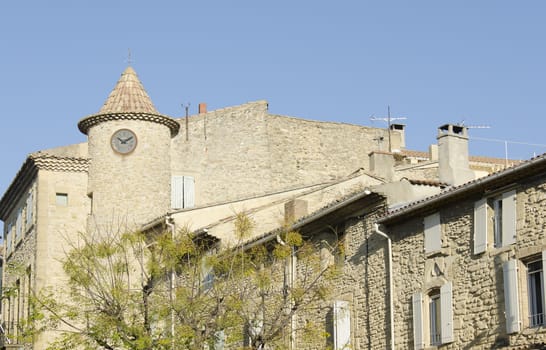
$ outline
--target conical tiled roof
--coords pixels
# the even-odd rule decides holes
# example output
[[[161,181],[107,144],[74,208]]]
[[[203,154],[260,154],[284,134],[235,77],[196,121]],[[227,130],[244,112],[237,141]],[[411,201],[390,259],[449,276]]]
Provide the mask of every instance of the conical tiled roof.
[[[117,120],[138,120],[162,124],[169,128],[173,137],[178,133],[180,126],[176,120],[158,113],[138,78],[136,73],[131,67],[127,67],[119,80],[107,99],[100,111],[96,114],[85,117],[78,122],[78,128],[82,133],[87,134],[90,128],[101,123]]]
[[[101,109],[100,108],[99,114],[131,112],[136,113],[145,113],[158,114],[158,113],[140,81],[136,73],[132,67],[127,67]]]

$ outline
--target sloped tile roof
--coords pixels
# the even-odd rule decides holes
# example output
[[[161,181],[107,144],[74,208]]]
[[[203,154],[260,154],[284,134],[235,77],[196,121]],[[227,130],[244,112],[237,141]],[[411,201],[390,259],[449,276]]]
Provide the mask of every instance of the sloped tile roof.
[[[448,187],[443,191],[438,194],[412,202],[404,206],[390,211],[384,216],[377,221],[380,223],[392,223],[401,220],[418,212],[425,212],[432,209],[465,196],[472,192],[477,191],[477,192],[492,188],[500,188],[527,176],[532,176],[546,172],[546,153],[540,155],[507,168],[457,186]]]

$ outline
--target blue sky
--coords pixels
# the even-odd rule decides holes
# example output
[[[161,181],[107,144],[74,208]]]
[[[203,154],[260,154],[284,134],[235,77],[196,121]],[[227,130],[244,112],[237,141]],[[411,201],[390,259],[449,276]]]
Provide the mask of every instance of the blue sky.
[[[464,123],[468,125],[490,125],[491,129],[471,129],[471,154],[501,157],[505,155],[505,143],[475,139],[507,140],[509,158],[525,159],[546,151],[545,147],[515,143],[545,144],[546,110],[545,88],[546,80],[546,3],[542,1],[332,1],[308,0],[246,1],[103,1],[2,1],[0,12],[0,95],[2,126],[0,130],[0,194],[6,190],[27,155],[37,150],[86,141],[76,126],[78,120],[99,110],[127,64],[128,48],[132,53],[132,64],[157,108],[163,114],[181,117],[184,113],[181,105],[190,102],[193,114],[199,102],[207,102],[209,110],[263,99],[268,100],[271,113],[314,119],[383,127],[384,123],[370,121],[370,116],[385,116],[389,105],[393,117],[407,116],[407,148],[423,150],[436,141],[437,126],[447,123]]]

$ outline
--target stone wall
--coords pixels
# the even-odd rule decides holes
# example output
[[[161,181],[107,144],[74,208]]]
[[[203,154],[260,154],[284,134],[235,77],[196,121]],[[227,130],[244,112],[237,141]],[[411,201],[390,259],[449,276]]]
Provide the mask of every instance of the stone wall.
[[[173,140],[171,148],[172,155],[171,166],[173,175],[187,175],[195,177],[196,197],[196,205],[204,205],[220,201],[227,201],[280,190],[323,182],[346,176],[361,168],[369,168],[368,153],[377,147],[377,142],[372,139],[386,132],[385,130],[346,124],[311,121],[268,114],[266,101],[258,101],[235,107],[222,109],[189,117],[187,128],[185,119],[178,120],[181,126],[180,132]]]
[[[482,193],[470,194],[461,200],[445,205],[438,210],[441,217],[442,247],[440,252],[431,255],[424,252],[423,215],[419,215],[387,228],[387,232],[393,237],[393,259],[395,287],[395,331],[397,348],[414,348],[413,329],[412,295],[416,292],[428,293],[446,282],[452,282],[453,323],[454,341],[440,347],[444,349],[488,349],[492,348],[515,349],[527,348],[546,343],[546,332],[543,327],[529,328],[528,315],[526,270],[524,262],[531,256],[541,253],[546,247],[545,222],[546,212],[546,186],[543,178],[516,187],[517,241],[511,245],[495,248],[490,236],[486,253],[473,254],[474,216],[474,203],[484,197]],[[518,273],[519,283],[519,306],[522,330],[509,336],[506,331],[503,263],[510,259],[518,259],[520,268]],[[371,317],[377,322],[382,322],[383,317],[370,309]],[[382,337],[385,332],[380,331],[371,337]],[[374,302],[383,302],[382,298],[376,298]],[[501,192],[488,195],[498,195]]]

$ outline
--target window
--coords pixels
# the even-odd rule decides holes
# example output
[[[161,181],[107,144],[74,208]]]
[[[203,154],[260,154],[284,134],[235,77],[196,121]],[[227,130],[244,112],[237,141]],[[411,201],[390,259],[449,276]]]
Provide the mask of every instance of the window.
[[[441,317],[440,312],[441,308],[440,303],[440,294],[438,290],[435,293],[429,296],[429,333],[430,337],[429,344],[432,345],[437,345],[441,344]]]
[[[521,261],[514,259],[506,261],[503,265],[504,289],[504,297],[506,321],[506,330],[508,334],[519,332],[522,326],[532,328],[546,326],[546,284],[545,277],[543,272],[546,261],[546,251],[542,251],[540,254],[525,258]],[[521,291],[523,297],[521,301],[519,298]],[[524,315],[520,318],[520,312]]]
[[[502,247],[502,209],[503,205],[502,197],[493,199],[493,227],[494,243],[494,247],[499,248],[497,247]]]
[[[516,239],[516,191],[513,190],[496,197],[482,199],[476,202],[474,208],[474,254],[479,254],[485,252],[490,241],[495,248],[498,248],[515,243]]]
[[[544,281],[542,260],[536,260],[527,264],[528,305],[529,313],[529,323],[530,327],[537,327],[543,325],[545,320],[544,315]]]
[[[423,349],[427,346],[434,346],[449,343],[454,341],[453,328],[452,288],[452,283],[448,282],[440,287],[439,289],[435,289],[426,295],[421,292],[414,293],[412,301],[413,307],[413,317],[414,349]],[[424,310],[424,305],[428,306]]]
[[[439,212],[424,218],[424,235],[425,253],[433,253],[439,251],[441,248],[442,241],[441,232],[440,216]]]
[[[195,182],[194,177],[188,176],[173,176],[171,183],[171,207],[174,209],[191,208],[195,206]]]
[[[56,193],[56,204],[59,206],[67,206],[68,204],[68,194],[64,193]]]

